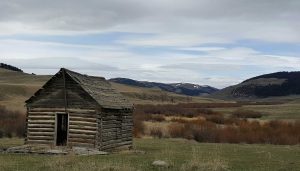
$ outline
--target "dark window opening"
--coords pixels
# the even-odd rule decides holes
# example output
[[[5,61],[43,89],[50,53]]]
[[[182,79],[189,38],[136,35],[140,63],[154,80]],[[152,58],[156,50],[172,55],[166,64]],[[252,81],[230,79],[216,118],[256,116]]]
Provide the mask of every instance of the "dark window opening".
[[[56,145],[59,146],[66,146],[67,144],[68,127],[68,115],[66,114],[57,114],[56,127],[57,132],[56,137]]]

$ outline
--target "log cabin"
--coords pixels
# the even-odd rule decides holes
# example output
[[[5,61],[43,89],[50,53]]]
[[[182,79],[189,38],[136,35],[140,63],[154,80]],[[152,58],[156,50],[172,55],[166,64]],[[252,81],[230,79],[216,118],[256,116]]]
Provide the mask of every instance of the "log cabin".
[[[132,117],[133,109],[133,105],[118,92],[114,89],[108,81],[101,77],[97,77],[84,75],[63,68],[48,81],[30,98],[26,102],[27,111],[26,120],[26,129],[25,144],[39,144],[48,145],[52,147],[60,146],[64,146],[68,148],[77,147],[81,147],[94,148],[103,151],[107,151],[132,147],[132,137],[133,121]]]

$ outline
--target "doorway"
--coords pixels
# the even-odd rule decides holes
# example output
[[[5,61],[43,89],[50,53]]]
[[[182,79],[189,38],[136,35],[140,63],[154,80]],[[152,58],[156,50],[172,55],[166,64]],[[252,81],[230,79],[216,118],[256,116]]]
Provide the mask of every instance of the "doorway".
[[[56,145],[59,146],[65,146],[67,145],[68,129],[68,114],[64,113],[58,113],[56,116]]]

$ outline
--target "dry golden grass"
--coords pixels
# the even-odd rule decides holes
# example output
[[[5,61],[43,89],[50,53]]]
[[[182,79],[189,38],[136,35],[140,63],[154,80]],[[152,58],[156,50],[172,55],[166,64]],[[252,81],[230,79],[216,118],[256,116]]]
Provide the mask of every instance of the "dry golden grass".
[[[24,101],[31,97],[45,82],[51,78],[51,76],[26,74],[18,72],[10,71],[4,69],[0,69],[0,104],[5,106],[9,109],[14,110],[26,111],[24,105],[25,105]],[[166,92],[159,89],[151,88],[143,88],[131,86],[124,85],[116,83],[111,83],[113,87],[122,93],[126,95],[128,99],[132,101],[135,104],[166,104],[170,103],[199,102],[223,102],[222,100],[218,100],[202,97],[189,97],[172,93]],[[169,100],[173,98],[173,101]]]

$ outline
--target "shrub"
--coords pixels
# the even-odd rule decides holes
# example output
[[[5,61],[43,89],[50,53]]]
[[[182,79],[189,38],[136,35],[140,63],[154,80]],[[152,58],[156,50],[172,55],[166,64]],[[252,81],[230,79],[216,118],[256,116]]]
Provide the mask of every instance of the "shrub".
[[[234,111],[232,114],[233,117],[242,118],[261,118],[263,116],[260,112],[249,110],[241,109],[237,109],[239,110]]]
[[[226,143],[250,143],[248,144],[256,143],[279,144],[287,144],[292,145],[300,143],[300,121],[293,122],[273,121],[262,123],[255,121],[239,120],[234,122],[234,124],[219,125],[213,122],[208,121],[204,121],[199,119],[200,120],[195,120],[187,121],[183,123],[173,123],[168,126],[168,130],[171,137],[176,138],[180,138],[193,139],[199,142]]]
[[[150,116],[145,119],[147,121],[152,121],[161,122],[165,121],[165,117],[162,115],[155,115],[151,114],[153,115],[148,115]]]
[[[170,137],[175,138],[183,138],[187,136],[185,136],[186,130],[184,126],[184,124],[180,123],[172,123],[168,126],[168,130]]]
[[[134,126],[133,131],[134,137],[137,137],[138,138],[142,136],[143,135],[144,135],[145,130],[145,126],[143,121],[144,121],[145,116],[142,114],[139,115],[135,113],[133,115],[133,122]]]
[[[150,130],[150,135],[156,138],[162,138],[163,136],[163,134],[160,128],[155,127]]]
[[[26,119],[25,118],[25,114],[22,113],[18,111],[11,111],[2,106],[0,106],[0,129],[2,133],[2,136],[11,137],[16,136],[20,137],[24,137],[25,131],[25,123]]]
[[[207,121],[213,122],[217,124],[224,124],[225,122],[225,118],[221,115],[210,115],[212,116],[207,116],[205,117]]]

